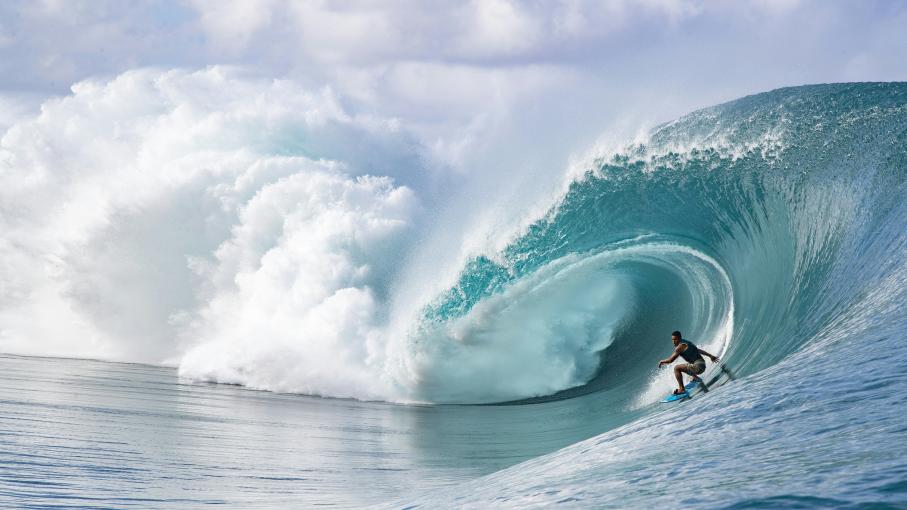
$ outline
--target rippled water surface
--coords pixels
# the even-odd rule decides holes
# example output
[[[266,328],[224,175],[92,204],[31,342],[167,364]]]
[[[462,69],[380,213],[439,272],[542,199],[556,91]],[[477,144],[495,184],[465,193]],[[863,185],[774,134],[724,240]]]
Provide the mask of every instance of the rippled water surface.
[[[0,507],[90,507],[191,508],[221,503],[236,507],[284,508],[319,505],[352,507],[381,502],[414,491],[443,486],[480,476],[593,435],[603,427],[597,411],[567,400],[534,406],[404,406],[251,391],[237,386],[197,384],[179,380],[175,369],[84,360],[1,356],[0,361]]]

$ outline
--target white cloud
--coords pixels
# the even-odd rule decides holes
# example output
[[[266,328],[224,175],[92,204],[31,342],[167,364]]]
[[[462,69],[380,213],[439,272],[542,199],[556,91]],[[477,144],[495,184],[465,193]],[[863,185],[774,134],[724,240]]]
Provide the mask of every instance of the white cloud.
[[[520,4],[507,0],[494,0],[480,1],[471,2],[465,21],[463,20],[462,33],[453,42],[457,54],[468,57],[479,57],[520,54],[533,49],[539,42],[538,38],[542,35],[541,20],[522,9]]]
[[[394,57],[407,51],[406,45],[407,41],[407,26],[391,10],[365,5],[359,9],[318,2],[299,2],[290,4],[287,10],[299,39],[300,49],[307,52],[318,61],[329,63],[359,62],[371,58]]]
[[[484,102],[472,103],[487,87],[487,79],[442,88],[434,102],[421,84],[400,83],[402,74],[436,84],[471,67],[474,75],[498,76],[497,96],[506,103],[560,103],[579,109],[578,100],[596,102],[592,114],[616,112],[659,116],[663,120],[688,109],[768,88],[803,82],[826,82],[844,79],[890,80],[907,78],[902,62],[907,56],[902,26],[905,7],[871,2],[836,4],[824,2],[765,0],[733,3],[690,0],[516,2],[507,0],[480,2],[311,2],[226,0],[219,2],[195,0],[184,2],[94,2],[89,6],[76,2],[15,2],[0,4],[0,33],[6,45],[0,46],[0,89],[59,91],[86,77],[118,74],[133,67],[197,67],[229,63],[253,70],[256,74],[294,79],[313,89],[328,85],[344,94],[348,108],[421,123],[431,119],[433,139],[441,118],[449,114],[448,133],[456,133],[478,116],[487,115]],[[577,93],[572,83],[566,83],[555,97],[545,85],[526,95],[521,70],[542,68],[584,78],[588,84]],[[652,104],[671,97],[672,111],[660,111]],[[841,62],[853,61],[854,65],[842,69]],[[512,73],[508,84],[500,77]]]
[[[274,13],[276,2],[272,0],[240,1],[192,0],[192,4],[199,12],[199,21],[205,32],[216,46],[228,54],[236,53],[246,48],[251,38],[266,27],[272,20]]]

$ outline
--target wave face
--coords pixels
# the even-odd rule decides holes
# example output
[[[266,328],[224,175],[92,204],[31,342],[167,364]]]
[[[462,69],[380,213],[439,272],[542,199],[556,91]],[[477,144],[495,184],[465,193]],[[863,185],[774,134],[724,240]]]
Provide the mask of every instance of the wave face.
[[[71,97],[45,104],[41,116],[11,127],[3,138],[3,286],[0,338],[4,352],[178,363],[184,376],[273,390],[365,399],[451,403],[485,403],[565,399],[595,393],[611,408],[634,408],[657,399],[670,385],[670,375],[653,367],[670,349],[669,332],[676,329],[721,356],[743,376],[758,372],[799,351],[861,328],[902,327],[904,314],[886,307],[901,291],[904,248],[907,111],[907,84],[844,84],[786,88],[705,109],[654,129],[645,140],[598,156],[542,216],[498,251],[472,256],[459,269],[457,278],[430,299],[412,304],[407,262],[421,237],[445,235],[421,218],[428,188],[413,141],[392,122],[348,115],[328,90],[312,95],[285,83],[257,82],[214,69],[197,73],[134,71],[106,84],[79,84]],[[58,318],[56,326],[39,319],[49,313]]]
[[[699,111],[653,130],[646,142],[600,157],[549,212],[500,253],[470,260],[456,285],[430,306],[410,350],[428,353],[422,373],[432,374],[420,389],[440,400],[488,400],[549,395],[573,386],[581,389],[557,394],[557,399],[630,382],[645,389],[637,394],[638,402],[651,402],[670,387],[669,374],[656,374],[652,364],[669,352],[668,333],[677,328],[721,356],[744,376],[771,366],[797,350],[847,331],[849,317],[876,301],[887,302],[901,290],[890,279],[903,263],[907,167],[907,84],[854,84],[810,86],[777,90]],[[871,322],[875,328],[903,322],[903,314],[879,309]],[[491,367],[469,362],[474,356]]]
[[[680,247],[706,255],[722,269],[703,279],[689,277],[688,267],[663,280],[664,254],[654,256],[661,264],[618,255],[622,262],[638,271],[619,270],[640,279],[626,330],[646,327],[651,316],[661,331],[676,324],[701,338],[700,331],[725,331],[724,360],[742,376],[684,404],[650,406],[609,431],[598,398],[609,390],[561,402],[585,401],[602,423],[595,437],[449,489],[414,496],[384,507],[547,508],[556,504],[579,508],[690,506],[712,508],[902,507],[907,493],[907,429],[902,418],[907,374],[900,361],[907,353],[907,313],[903,308],[907,289],[907,84],[844,84],[783,89],[703,110],[656,129],[647,143],[603,158],[592,172],[572,185],[562,204],[506,253],[512,272],[466,272],[461,282],[493,295],[498,285],[568,253],[618,252],[609,238],[629,238],[643,250],[660,241],[641,236],[670,237],[676,258]],[[635,352],[648,339],[618,334],[604,353],[599,379],[623,378],[652,361]],[[482,302],[451,292],[436,309],[451,316],[467,313]],[[711,302],[696,302],[719,291],[732,291],[732,322],[723,322],[724,309],[712,314]],[[612,350],[623,345],[623,363],[610,373]],[[630,387],[642,403],[657,398],[651,391]],[[727,275],[729,288],[719,283],[721,274]],[[540,412],[541,420],[557,414]]]

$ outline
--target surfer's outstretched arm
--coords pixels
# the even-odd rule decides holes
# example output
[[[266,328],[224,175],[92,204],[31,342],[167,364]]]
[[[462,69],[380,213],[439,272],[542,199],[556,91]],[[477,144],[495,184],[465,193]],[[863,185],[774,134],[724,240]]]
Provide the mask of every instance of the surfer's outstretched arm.
[[[659,362],[659,367],[663,365],[672,363],[680,354],[683,350],[687,349],[685,343],[677,346],[670,357],[666,359]]]
[[[720,359],[718,357],[705,351],[701,348],[699,348],[699,352],[704,355],[709,357],[712,361],[712,362],[716,362]]]

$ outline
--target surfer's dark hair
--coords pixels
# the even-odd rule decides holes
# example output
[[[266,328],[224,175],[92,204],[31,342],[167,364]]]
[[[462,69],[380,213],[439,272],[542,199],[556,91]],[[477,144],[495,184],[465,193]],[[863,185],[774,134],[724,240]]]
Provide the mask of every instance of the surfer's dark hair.
[[[681,332],[679,331],[673,331],[672,334],[672,336],[675,336],[682,339],[683,338]]]

